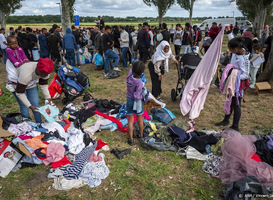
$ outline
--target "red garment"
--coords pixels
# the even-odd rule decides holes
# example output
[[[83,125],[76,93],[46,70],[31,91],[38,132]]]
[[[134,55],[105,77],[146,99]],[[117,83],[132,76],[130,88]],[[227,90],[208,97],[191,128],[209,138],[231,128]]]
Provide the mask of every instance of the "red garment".
[[[142,117],[148,119],[146,120],[151,120],[151,119],[147,111],[143,111],[143,113]],[[137,122],[137,116],[138,115],[134,114],[134,122],[133,123]],[[129,122],[129,118],[127,114],[127,119]]]
[[[106,114],[100,112],[96,110],[93,112],[95,113],[115,123],[116,123],[118,128],[121,132],[128,133],[128,128],[126,127],[127,128],[123,128],[123,126],[121,122],[117,119],[114,117],[112,117]]]
[[[214,28],[211,27],[210,30],[208,34],[212,39],[213,41],[215,39],[220,31],[220,28],[217,26]]]
[[[253,160],[258,162],[262,162],[262,161],[259,156],[255,153],[251,158]]]
[[[18,137],[22,140],[32,139],[34,137],[27,135],[23,134],[19,136]]]
[[[71,161],[66,158],[68,157],[65,156],[59,161],[51,163],[51,166],[53,169],[58,168],[65,165],[70,164],[71,164]]]
[[[46,74],[50,74],[53,70],[54,65],[53,61],[48,58],[40,58],[37,64],[37,69],[41,72]]]
[[[195,33],[195,39],[194,43],[197,43],[198,41],[199,36],[201,33],[198,29]]]
[[[66,122],[64,123],[68,124],[63,127],[66,133],[67,131],[67,130],[70,126],[71,122],[67,119],[63,119],[62,122]]]
[[[239,91],[244,90],[245,90],[250,87],[251,83],[250,83],[249,79],[244,79],[246,80],[241,80]]]
[[[97,146],[95,150],[97,150],[95,151],[99,150],[104,146],[109,145],[102,140],[100,138],[97,142]]]
[[[231,24],[230,28],[231,32],[233,30],[233,26]]]

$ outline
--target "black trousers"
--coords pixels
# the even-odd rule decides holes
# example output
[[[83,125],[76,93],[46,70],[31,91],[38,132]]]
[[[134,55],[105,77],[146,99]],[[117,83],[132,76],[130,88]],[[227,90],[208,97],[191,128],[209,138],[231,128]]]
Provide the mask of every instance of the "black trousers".
[[[52,52],[50,53],[51,59],[54,63],[56,59],[58,63],[62,61],[61,60],[60,53],[58,52]]]
[[[146,46],[139,46],[139,53],[140,55],[139,60],[143,62],[144,63],[146,63],[147,59],[149,55],[148,48],[147,50]]]
[[[173,40],[174,34],[170,34],[171,41],[173,44]]]
[[[180,54],[181,49],[181,45],[174,45],[175,47],[175,54],[178,55]]]
[[[155,73],[154,68],[154,64],[150,61],[148,65],[149,70],[151,78],[152,84],[152,95],[155,97],[161,96],[160,95],[162,92],[161,85],[161,81],[159,81],[159,76]]]
[[[229,115],[225,115],[225,117],[224,121],[229,122],[229,120],[233,111],[234,111],[234,115],[232,127],[235,128],[239,128],[239,123],[241,116],[241,99],[240,97],[238,98],[239,102],[237,106],[236,103],[236,97],[232,97],[232,101],[230,110],[230,114]]]

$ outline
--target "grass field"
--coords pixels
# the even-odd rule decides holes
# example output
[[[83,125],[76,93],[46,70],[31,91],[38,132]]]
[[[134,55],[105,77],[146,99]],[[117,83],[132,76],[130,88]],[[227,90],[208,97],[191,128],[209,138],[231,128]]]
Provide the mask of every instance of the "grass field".
[[[47,28],[51,27],[54,23],[43,23],[39,24],[7,24],[7,30],[9,30],[9,27],[15,27],[15,28],[19,26],[25,27],[38,28],[40,28],[39,29],[44,27]],[[141,22],[105,22],[106,25],[111,25],[109,26],[118,25],[128,25],[137,27],[138,25],[144,23],[140,21]],[[179,23],[183,25],[187,22],[184,21],[169,21],[165,22],[168,26],[169,27],[173,24],[174,26]],[[80,23],[80,26],[83,27],[91,27],[96,25],[96,23]],[[149,22],[148,21],[149,25],[158,25],[158,22],[152,21],[154,22]],[[202,22],[203,21],[195,21],[194,24],[198,24]],[[57,25],[61,26],[61,23],[57,24]]]
[[[189,160],[172,152],[149,151],[142,148],[137,141],[136,144],[132,149],[132,153],[121,160],[119,160],[109,152],[105,152],[105,160],[110,170],[110,175],[99,187],[93,188],[85,187],[68,191],[56,191],[52,186],[53,180],[46,178],[50,168],[43,165],[33,168],[28,168],[20,170],[15,173],[11,173],[4,179],[0,177],[0,200],[35,200],[40,199],[61,200],[94,199],[116,199],[120,200],[131,199],[143,199],[147,200],[166,199],[199,200],[206,200],[211,199],[215,200],[222,199],[222,190],[226,187],[221,184],[219,179],[211,177],[201,170],[203,162],[194,160]],[[242,103],[242,116],[240,124],[241,134],[251,134],[251,130],[273,128],[273,108],[272,99],[273,95],[270,93],[264,93],[257,95],[251,90],[247,90],[244,97],[246,103]],[[91,83],[91,87],[87,90],[92,93],[95,98],[105,98],[126,102],[126,84],[125,80],[129,70],[122,71],[119,78],[111,80],[106,80],[103,78],[102,71],[97,71],[95,66],[88,64],[80,68],[89,76]],[[201,113],[200,117],[196,120],[196,129],[206,128],[221,130],[213,125],[223,119],[224,113],[224,105],[225,97],[221,95],[218,88],[210,88],[204,108]],[[182,116],[179,107],[179,100],[172,102],[170,96],[172,88],[175,88],[177,81],[177,71],[173,63],[174,62],[170,62],[170,72],[163,76],[162,88],[163,92],[162,97],[166,103],[168,108],[176,115],[178,120],[188,120],[188,116]],[[4,94],[0,98],[0,115],[3,116],[10,112],[18,112],[19,108],[12,94],[5,89],[6,72],[2,63],[0,63],[0,86]],[[118,148],[122,149],[129,148],[126,142],[128,137],[127,135],[118,131],[113,132],[103,131],[94,135],[99,139],[102,139],[108,143],[110,148]],[[151,83],[148,69],[146,68],[145,73],[148,82],[146,86],[151,91]],[[63,106],[60,100],[54,101],[61,110]],[[223,48],[225,51],[227,42],[227,38],[225,38]],[[82,102],[78,98],[75,102]]]

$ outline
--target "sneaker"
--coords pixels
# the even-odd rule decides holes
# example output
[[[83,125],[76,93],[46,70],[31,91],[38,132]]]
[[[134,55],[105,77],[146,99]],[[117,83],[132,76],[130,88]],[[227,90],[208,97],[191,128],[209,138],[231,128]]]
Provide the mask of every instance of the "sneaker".
[[[120,72],[121,71],[117,66],[115,69],[114,67],[114,71],[116,71]]]
[[[251,84],[250,87],[250,89],[255,89],[255,86]]]
[[[224,121],[224,120],[220,122],[215,124],[215,126],[226,126],[230,125],[228,121]]]
[[[134,144],[134,139],[128,139],[128,144],[131,146],[135,145]]]
[[[104,77],[106,78],[108,75],[109,74],[106,74],[103,72]]]

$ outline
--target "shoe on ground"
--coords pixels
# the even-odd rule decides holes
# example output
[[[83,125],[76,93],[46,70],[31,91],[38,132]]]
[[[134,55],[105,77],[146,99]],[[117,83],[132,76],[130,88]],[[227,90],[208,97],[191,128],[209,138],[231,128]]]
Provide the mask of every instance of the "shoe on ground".
[[[250,85],[250,89],[255,89],[255,86],[254,85]]]
[[[108,74],[103,73],[105,78],[108,77]]]
[[[238,132],[240,132],[239,128],[234,126],[231,126],[230,128]]]
[[[134,139],[128,139],[128,144],[131,146],[135,145],[134,144]]]
[[[224,121],[224,120],[220,122],[215,124],[215,126],[226,126],[230,125],[228,121]]]
[[[119,159],[121,159],[126,155],[130,154],[131,153],[131,149],[129,148],[130,149],[126,149],[122,151],[120,151],[117,149],[112,149],[111,152],[112,153]]]
[[[115,70],[113,71],[121,72],[121,70],[117,67],[113,69]]]

